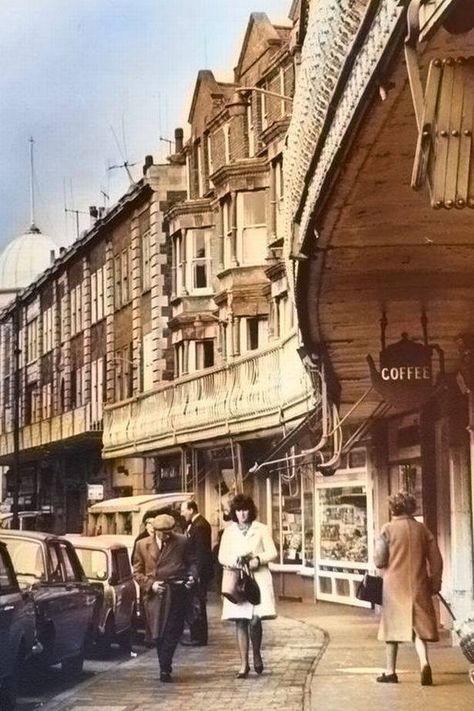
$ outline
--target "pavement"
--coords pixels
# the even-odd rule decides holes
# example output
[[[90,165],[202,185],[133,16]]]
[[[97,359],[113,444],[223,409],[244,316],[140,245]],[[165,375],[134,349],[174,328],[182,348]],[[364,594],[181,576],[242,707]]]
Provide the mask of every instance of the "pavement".
[[[264,673],[259,677],[252,671],[247,679],[239,680],[235,677],[239,664],[233,624],[219,621],[220,607],[216,602],[209,606],[210,644],[203,648],[179,647],[174,660],[174,684],[163,684],[158,679],[156,654],[153,649],[133,659],[127,659],[64,691],[42,706],[43,711],[152,711],[162,708],[166,711],[181,711],[185,707],[194,711],[265,711],[270,708],[288,711],[338,711],[346,707],[348,711],[364,711],[385,706],[392,711],[445,711],[451,707],[457,711],[470,711],[474,706],[474,687],[468,676],[469,664],[458,647],[452,647],[449,635],[445,634],[441,642],[431,647],[434,687],[421,687],[414,645],[401,645],[399,657],[399,685],[383,685],[375,682],[375,676],[383,670],[384,645],[376,640],[378,615],[370,610],[327,603],[280,602],[278,619],[264,622],[263,656],[265,665]]]

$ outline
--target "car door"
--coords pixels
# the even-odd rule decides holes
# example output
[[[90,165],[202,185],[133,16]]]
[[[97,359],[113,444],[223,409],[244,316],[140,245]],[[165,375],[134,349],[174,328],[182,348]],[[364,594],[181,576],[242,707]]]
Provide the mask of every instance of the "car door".
[[[97,596],[92,587],[87,582],[75,550],[71,543],[62,539],[58,544],[59,553],[62,561],[68,604],[67,609],[68,655],[79,653],[83,651],[91,623]]]
[[[132,613],[135,601],[135,588],[127,549],[124,547],[112,549],[112,562],[113,576],[118,584],[115,586],[116,596],[116,628],[119,633],[131,626]]]
[[[5,549],[0,545],[0,679],[7,677],[12,673],[14,662],[15,664],[18,641],[15,637],[15,619],[19,612],[18,608],[21,600],[19,589],[14,574],[9,562]]]

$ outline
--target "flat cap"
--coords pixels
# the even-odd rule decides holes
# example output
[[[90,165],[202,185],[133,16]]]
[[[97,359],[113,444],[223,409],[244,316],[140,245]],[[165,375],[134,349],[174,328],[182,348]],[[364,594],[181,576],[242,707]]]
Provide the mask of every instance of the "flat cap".
[[[170,515],[166,514],[162,514],[153,518],[151,522],[155,530],[164,531],[168,531],[172,530],[175,526],[175,519]]]

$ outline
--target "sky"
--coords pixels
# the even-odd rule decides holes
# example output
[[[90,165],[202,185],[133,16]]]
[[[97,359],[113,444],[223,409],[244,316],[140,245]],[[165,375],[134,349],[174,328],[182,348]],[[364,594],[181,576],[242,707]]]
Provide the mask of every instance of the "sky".
[[[145,155],[152,154],[156,163],[164,160],[170,146],[159,138],[173,139],[175,126],[185,128],[197,71],[210,68],[218,79],[231,80],[250,13],[254,11],[266,12],[273,22],[286,22],[292,0],[87,0],[0,0],[0,197],[0,248],[30,227],[30,137],[34,138],[34,174],[35,220],[38,227],[60,245],[70,244],[76,237],[76,215],[64,209],[88,212],[89,205],[112,205],[128,188],[128,180],[124,167],[108,170],[108,166],[137,162],[131,169],[135,179],[140,178]],[[80,230],[89,227],[89,216],[80,212]]]

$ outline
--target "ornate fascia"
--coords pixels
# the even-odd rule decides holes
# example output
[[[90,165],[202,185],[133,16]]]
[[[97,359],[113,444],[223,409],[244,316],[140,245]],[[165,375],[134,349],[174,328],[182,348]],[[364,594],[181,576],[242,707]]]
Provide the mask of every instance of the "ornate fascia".
[[[326,179],[351,128],[366,94],[378,72],[388,49],[399,38],[404,9],[398,0],[374,0],[365,6],[352,0],[321,0],[310,5],[307,31],[302,51],[300,71],[296,89],[284,160],[286,168],[285,177],[285,257],[296,254],[306,233]],[[294,223],[299,224],[299,239],[294,233]]]
[[[207,225],[211,225],[214,223],[213,210],[213,199],[209,198],[201,198],[194,200],[188,200],[175,204],[168,210],[164,216],[163,221],[169,224],[171,233],[173,233],[181,228],[181,218],[187,218],[185,227],[192,224],[196,227]],[[178,225],[172,224],[176,222],[180,223]]]
[[[290,123],[290,116],[288,116],[283,118],[272,123],[266,130],[261,133],[259,138],[264,144],[268,144],[283,137],[287,130]]]
[[[286,275],[286,268],[284,262],[279,260],[269,265],[264,268],[264,272],[267,277],[270,281],[275,281]]]
[[[186,326],[194,326],[197,319],[200,323],[200,325],[205,324],[214,323],[216,322],[216,318],[211,311],[204,311],[201,309],[198,311],[187,311],[177,315],[168,321],[169,328],[172,330],[176,330],[181,327]]]
[[[254,186],[249,186],[248,183],[254,180],[259,181],[259,187],[267,187],[268,181],[268,162],[266,158],[252,158],[238,161],[230,164],[224,165],[217,169],[210,177],[215,187],[217,197],[221,197],[229,191],[236,190],[250,189]]]

